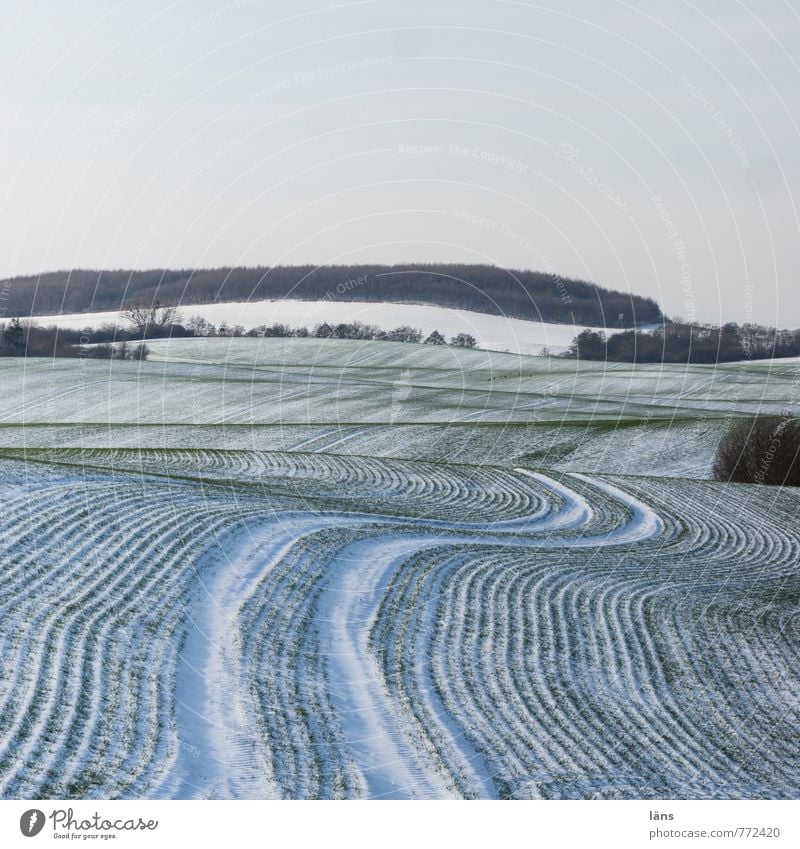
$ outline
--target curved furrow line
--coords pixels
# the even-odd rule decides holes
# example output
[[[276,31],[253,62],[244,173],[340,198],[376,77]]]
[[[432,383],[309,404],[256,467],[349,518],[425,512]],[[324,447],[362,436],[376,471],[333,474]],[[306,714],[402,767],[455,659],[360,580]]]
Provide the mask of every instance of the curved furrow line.
[[[635,774],[655,773],[654,758],[662,743],[652,716],[646,716],[648,706],[642,697],[640,684],[634,672],[638,648],[627,629],[623,630],[617,616],[617,607],[625,601],[648,590],[645,586],[601,574],[579,577],[564,589],[566,597],[561,614],[570,633],[569,650],[562,653],[565,679],[573,681],[575,705],[594,732],[589,738],[595,746],[617,753],[621,763],[612,769],[607,780],[610,784],[635,767]],[[619,635],[620,639],[615,641],[611,633]]]
[[[644,653],[644,646],[626,645],[613,649],[610,639],[606,651],[600,651],[590,629],[582,637],[577,649],[569,650],[567,637],[556,653],[557,658],[569,658],[572,664],[562,669],[562,680],[591,681],[605,689],[604,698],[619,696],[619,701],[600,705],[599,719],[592,723],[586,709],[580,707],[591,693],[581,690],[573,712],[568,711],[568,721],[575,722],[577,716],[590,723],[596,733],[610,723],[615,737],[647,746],[647,740],[662,744],[658,760],[665,754],[670,754],[662,763],[651,763],[648,769],[665,786],[671,787],[675,793],[690,785],[695,786],[717,781],[724,783],[725,770],[735,766],[730,759],[715,757],[714,747],[708,748],[702,738],[684,723],[675,720],[681,713],[668,710],[666,718],[660,717],[664,712],[664,695],[649,684],[654,678],[651,667],[645,665],[637,680],[632,674],[632,665],[626,658]],[[640,627],[644,618],[640,612],[634,616],[629,612],[636,604],[641,608],[644,598],[652,595],[652,584],[643,586],[635,594],[623,583],[616,585],[605,583],[595,589],[584,583],[572,588],[570,615],[563,615],[561,619],[574,625],[580,612],[599,603],[598,614],[602,607],[608,608],[604,613],[607,632],[619,635],[635,631],[633,619],[637,619]],[[521,597],[515,586],[520,577],[507,581],[506,596],[493,605],[484,588],[471,594],[468,588],[472,579],[460,574],[458,585],[466,600],[458,604],[450,597],[443,603],[447,610],[460,610],[467,605],[472,610],[512,610],[514,606],[511,596]],[[474,676],[480,679],[488,674],[493,665],[514,671],[519,667],[518,657],[511,652],[498,659],[495,654],[484,651],[483,662],[484,675]],[[611,680],[601,672],[610,664],[612,656],[617,667],[627,676],[626,685],[615,694]],[[485,701],[486,707],[514,703],[507,698],[510,692],[525,693],[524,683],[518,679],[507,691]],[[384,644],[389,639],[394,646],[404,633],[383,623]],[[488,628],[502,644],[506,639],[503,623],[491,622]],[[460,663],[443,675],[446,681],[458,680]],[[577,665],[590,668],[592,675],[579,677],[574,666],[578,658],[582,662]],[[637,690],[643,683],[649,685],[650,699],[637,698]],[[685,764],[675,762],[671,753],[676,750],[684,752],[689,759]],[[627,624],[610,613],[617,608],[626,610]],[[551,704],[547,716],[553,723],[559,709]],[[451,641],[456,644],[465,644],[466,637],[462,634]],[[469,621],[469,613],[462,618],[455,617],[460,626]],[[636,763],[637,755],[627,752],[626,756],[631,763]],[[543,608],[552,610],[559,608],[548,600]],[[456,715],[464,716],[465,712],[460,704],[458,710],[451,708]],[[397,602],[392,606],[401,611],[409,606]],[[601,746],[606,751],[614,745],[605,740]],[[512,633],[520,633],[513,622],[508,626]],[[556,656],[546,665],[550,670],[556,663]],[[598,757],[592,752],[591,761],[597,767]],[[594,653],[585,651],[586,644],[594,647]],[[600,592],[600,602],[593,599],[596,592]],[[530,727],[530,716],[525,716],[525,724]],[[438,646],[439,651],[446,654],[445,646]],[[463,661],[464,668],[469,669],[469,661]],[[403,591],[411,593],[407,582]],[[717,761],[717,771],[710,765]],[[501,717],[505,722],[512,723],[507,717]],[[562,604],[561,609],[566,610],[569,605]],[[511,575],[513,570],[509,567],[506,572]]]
[[[685,765],[677,782],[668,785],[663,791],[678,797],[692,786],[721,786],[736,766],[706,735],[697,729],[697,719],[693,712],[688,712],[677,695],[692,684],[682,655],[681,636],[671,626],[671,611],[684,602],[674,586],[668,585],[645,594],[631,605],[627,615],[634,628],[642,650],[642,657],[647,662],[640,677],[643,686],[651,685],[651,699],[655,714],[661,721],[663,743],[661,757],[669,763],[674,751]]]
[[[315,771],[309,753],[314,749],[331,751],[333,722],[324,725],[308,715],[307,705],[327,699],[322,663],[312,657],[318,646],[309,651],[309,610],[319,590],[315,583],[327,564],[314,547],[317,536],[331,533],[331,518],[288,513],[276,521],[262,521],[229,563],[206,569],[205,587],[192,604],[192,626],[184,653],[184,671],[178,674],[178,733],[185,743],[200,750],[199,763],[177,764],[175,774],[163,782],[159,795],[232,797],[299,794],[313,796],[322,785],[354,787],[342,754],[340,767]],[[237,754],[254,745],[264,747],[258,757],[265,766],[259,776]],[[230,693],[240,694],[232,705]],[[310,675],[298,676],[298,667]]]
[[[169,680],[172,676],[177,655],[172,647],[183,616],[183,605],[175,602],[184,592],[188,574],[180,566],[181,562],[191,561],[234,518],[212,514],[196,516],[184,529],[191,540],[188,546],[184,539],[174,539],[167,545],[160,545],[162,568],[153,570],[126,588],[127,602],[115,601],[115,622],[110,622],[101,608],[97,613],[97,625],[107,632],[118,626],[119,621],[135,620],[143,598],[156,599],[150,602],[142,624],[150,638],[143,643],[146,652],[141,661],[142,669],[158,672],[155,677],[144,676],[142,683],[150,688],[148,696],[138,700],[138,722],[142,722],[149,711],[149,733],[141,735],[145,743],[158,743],[169,723],[171,708]],[[94,763],[91,751],[98,734],[101,719],[100,704],[108,687],[107,674],[111,659],[104,654],[95,656],[94,677],[100,683],[94,690],[85,717],[71,725],[67,731],[72,753],[56,752],[51,756],[53,775],[71,775],[79,771],[105,774],[109,772],[106,764]],[[135,756],[139,763],[129,754],[127,767],[123,773],[129,783],[140,780],[140,774],[156,761],[155,746],[152,751],[140,752]],[[143,564],[150,561],[151,552],[144,551],[137,562]],[[107,641],[100,637],[94,641],[104,647]],[[81,683],[85,687],[88,676],[84,676]],[[64,765],[73,766],[73,773]],[[42,761],[39,769],[48,764]],[[109,641],[118,644],[112,637]]]
[[[325,562],[318,555],[337,537],[328,530],[303,538],[273,569],[241,612],[239,624],[244,633],[253,636],[243,643],[243,656],[249,658],[249,679],[258,701],[265,732],[269,739],[274,773],[286,798],[328,798],[344,795],[356,787],[345,757],[332,733],[336,721],[327,699],[321,662],[312,629],[308,627],[321,590],[320,582]]]
[[[438,549],[431,555],[427,553],[414,555],[392,579],[380,605],[369,637],[371,647],[379,661],[387,687],[399,709],[403,711],[419,750],[424,750],[435,769],[453,782],[453,790],[463,798],[495,797],[496,790],[481,757],[467,742],[464,730],[458,722],[450,717],[436,688],[431,671],[433,660],[429,648],[427,636],[435,625],[435,606],[426,600],[440,595],[442,582],[460,563],[460,555],[450,553],[447,549],[441,552],[442,561],[438,562]]]
[[[499,668],[488,657],[488,665],[494,672],[486,678],[487,657],[481,646],[490,644],[493,625],[489,609],[474,607],[476,598],[475,585],[485,578],[472,564],[466,564],[467,573],[456,576],[456,597],[444,597],[441,604],[452,610],[467,608],[469,612],[462,619],[458,616],[446,617],[436,635],[434,654],[445,653],[447,666],[441,667],[438,684],[448,696],[454,715],[467,716],[473,721],[479,716],[484,732],[481,736],[473,732],[473,743],[490,763],[501,794],[508,795],[511,791],[507,773],[511,771],[518,774],[525,769],[525,751],[539,751],[538,757],[552,768],[564,760],[573,765],[579,736],[571,726],[565,727],[555,703],[547,699],[533,703],[521,723],[508,699],[509,691],[508,680],[498,676]],[[565,731],[564,741],[552,747],[548,732],[542,720],[545,715],[558,727]],[[545,572],[537,581],[537,590],[543,593],[545,584],[554,578]],[[464,644],[461,657],[451,647]],[[467,674],[459,677],[458,669],[463,665]],[[448,630],[452,628],[454,632],[451,639]],[[447,643],[452,644],[448,652]]]
[[[58,774],[62,787],[70,787],[71,771],[64,769],[64,760],[77,764],[94,736],[99,704],[105,699],[107,659],[114,654],[114,640],[108,638],[116,617],[135,612],[138,604],[159,589],[149,608],[154,638],[167,625],[169,634],[180,621],[181,610],[174,610],[182,564],[193,548],[202,549],[204,535],[214,534],[214,525],[195,510],[191,524],[180,533],[169,527],[177,518],[169,515],[177,492],[164,489],[167,519],[161,529],[151,494],[143,506],[127,512],[125,521],[107,523],[108,507],[113,488],[89,487],[85,503],[91,507],[92,490],[99,508],[86,515],[77,537],[82,545],[73,545],[62,560],[52,560],[49,571],[61,581],[61,596],[71,602],[66,610],[53,614],[54,605],[36,610],[34,616],[25,616],[27,647],[47,648],[37,677],[28,677],[28,701],[14,710],[24,713],[24,723],[15,722],[3,743],[14,744],[15,768],[3,776],[6,786],[24,786],[25,767],[35,761],[36,781],[44,786]],[[162,676],[161,686],[152,691],[150,700],[159,699],[162,718],[171,712],[170,699],[163,697],[167,678]],[[151,651],[149,658],[153,670],[164,669],[164,656],[169,639],[157,651]],[[89,556],[87,573],[71,568],[72,563],[82,561],[84,552]],[[115,508],[135,502],[130,496],[112,503]],[[97,557],[99,537],[103,537],[102,557]],[[16,699],[23,699],[22,687],[14,688]],[[58,761],[59,767],[48,774],[48,764]],[[137,542],[131,542],[131,527],[136,528]],[[137,737],[146,744],[149,736],[140,733]],[[142,699],[138,707],[145,709],[148,699]],[[229,506],[222,511],[235,518]],[[28,736],[19,739],[20,730]],[[186,532],[195,538],[187,541]],[[158,641],[150,639],[150,648]],[[124,775],[136,775],[130,769]],[[78,794],[80,782],[73,789]],[[30,634],[38,632],[34,641]]]
[[[620,587],[620,603],[605,609],[610,619],[610,631],[614,635],[620,655],[625,654],[631,659],[633,675],[632,684],[641,698],[635,704],[642,714],[642,723],[652,729],[652,746],[649,750],[653,763],[653,774],[673,794],[678,794],[690,776],[704,775],[704,780],[711,783],[721,781],[730,765],[727,761],[718,762],[713,751],[708,751],[706,739],[696,733],[691,717],[675,705],[669,677],[676,667],[669,650],[673,642],[661,619],[656,626],[649,614],[657,603],[659,612],[672,602],[675,593],[667,586],[659,587],[647,582],[636,592],[626,593],[624,587]],[[653,628],[661,639],[653,640]]]
[[[7,520],[10,528],[14,528],[15,519],[20,516],[20,527],[12,531],[4,532],[0,549],[7,558],[14,557],[13,566],[4,570],[1,578],[5,599],[2,603],[2,611],[15,604],[22,588],[28,581],[27,568],[38,564],[42,558],[40,540],[46,539],[48,549],[58,551],[64,547],[67,539],[80,534],[75,519],[75,511],[80,516],[79,507],[86,507],[85,494],[74,492],[74,487],[65,488],[57,487],[30,497],[18,511],[15,505],[5,505],[4,516]],[[101,509],[113,515],[113,508],[104,503]],[[136,496],[130,495],[127,500],[132,501]]]
[[[773,694],[779,681],[789,679],[785,669],[782,676],[775,662],[776,656],[770,635],[768,649],[766,635],[760,634],[761,628],[752,624],[746,636],[730,610],[715,603],[705,608],[693,633],[695,651],[701,662],[696,664],[697,673],[709,671],[701,680],[701,685],[709,696],[709,702],[725,728],[726,746],[735,748],[741,753],[736,761],[745,763],[747,772],[753,774],[754,783],[762,784],[779,774],[787,785],[800,783],[800,770],[796,761],[786,761],[787,750],[774,753],[772,741],[791,731],[791,726],[787,727],[787,715],[797,708],[797,682],[793,699],[786,700],[785,695],[779,701]],[[754,642],[767,649],[756,655]],[[760,757],[751,762],[750,754],[757,751]]]
[[[619,581],[602,609],[610,649],[615,659],[622,659],[626,675],[625,680],[632,697],[630,709],[640,717],[640,723],[647,732],[644,738],[649,740],[648,756],[653,766],[653,774],[666,771],[683,776],[707,768],[708,761],[691,734],[691,729],[684,716],[678,715],[671,705],[668,692],[664,685],[666,673],[664,657],[657,652],[650,638],[645,611],[654,599],[667,598],[668,589],[646,582],[639,582],[628,589],[625,581]]]
[[[14,546],[7,556],[14,556],[13,567],[8,570],[7,576],[13,580],[4,587],[11,599],[30,598],[49,586],[55,576],[61,577],[60,568],[63,564],[58,557],[60,552],[69,550],[74,560],[85,556],[88,560],[94,551],[109,539],[109,528],[115,527],[115,515],[119,509],[129,509],[130,505],[138,502],[133,495],[111,505],[103,500],[97,508],[82,498],[80,504],[86,509],[78,514],[93,512],[95,529],[89,533],[78,523],[68,518],[54,521],[50,526],[52,533],[47,535],[47,549],[51,556],[43,558],[40,546],[33,539],[21,555],[14,555],[13,549],[20,546]],[[69,572],[63,576],[68,583],[60,584],[63,595],[68,595],[72,584],[80,583],[80,575]],[[151,511],[138,499],[140,507],[132,512],[135,517],[144,520]],[[4,609],[17,607],[9,602]],[[24,538],[18,542],[24,543],[28,541]]]
[[[84,582],[82,592],[61,615],[56,614],[55,621],[49,626],[46,639],[49,644],[56,643],[53,660],[43,665],[25,711],[26,722],[47,730],[56,717],[64,735],[70,734],[71,742],[75,731],[70,724],[77,709],[77,688],[81,683],[91,688],[90,669],[83,665],[87,643],[93,644],[97,642],[94,631],[106,616],[108,609],[126,608],[126,599],[136,599],[137,586],[143,590],[153,587],[162,575],[159,571],[148,581],[148,572],[135,578],[132,584],[127,583],[129,575],[136,576],[140,562],[147,562],[156,551],[164,551],[166,555],[165,566],[180,557],[183,542],[164,548],[164,541],[174,535],[172,529],[162,530],[161,522],[157,520],[140,529],[145,534],[138,558],[136,549],[128,550],[129,567],[120,571],[100,589],[102,578],[88,585]],[[41,752],[31,748],[31,743],[41,745],[40,739],[34,737],[27,743],[20,741],[15,748],[15,754],[25,762],[38,762],[37,771],[46,773],[48,765]],[[73,667],[85,673],[79,677],[71,675]],[[14,781],[16,775],[14,770],[6,776],[6,781]],[[50,755],[52,760],[60,754],[57,750]],[[9,743],[14,741],[13,732],[9,737]]]
[[[4,626],[0,635],[0,794],[130,796],[335,798],[340,797],[760,797],[797,795],[800,780],[798,763],[800,622],[792,579],[800,553],[800,538],[792,523],[797,499],[708,484],[440,465],[309,453],[76,449],[68,453],[45,449],[32,459],[60,464],[49,482],[45,471],[9,499],[0,522]],[[358,438],[359,428],[314,435],[308,445]]]
[[[770,504],[770,511],[765,511],[754,502],[752,491],[745,497],[729,488],[701,486],[688,488],[670,480],[668,487],[663,481],[648,480],[627,484],[657,508],[660,515],[673,515],[684,527],[685,535],[665,544],[665,549],[675,548],[676,552],[664,551],[664,555],[691,557],[708,569],[708,579],[749,578],[757,568],[762,578],[768,575],[780,575],[784,569],[788,574],[800,553],[800,540],[796,534],[789,531],[790,523],[780,524],[770,512],[778,504]],[[706,574],[695,571],[692,578],[705,578]],[[719,499],[724,491],[724,500]]]
[[[675,707],[675,714],[681,718],[688,731],[703,746],[703,754],[709,766],[717,767],[712,781],[705,770],[692,776],[687,776],[686,787],[703,786],[722,796],[736,786],[733,779],[744,775],[736,753],[724,745],[725,735],[731,732],[727,716],[717,710],[713,692],[708,686],[709,675],[705,673],[703,660],[693,657],[695,642],[693,635],[698,619],[696,613],[687,613],[685,600],[678,596],[671,605],[659,611],[658,624],[659,628],[654,637],[666,659],[665,665],[670,671],[668,696]]]
[[[486,517],[501,518],[504,514],[521,515],[533,512],[536,497],[527,486],[520,487],[520,476],[511,474],[507,470],[478,467],[470,471],[469,477],[437,466],[420,466],[417,471],[389,461],[370,461],[315,455],[280,455],[276,457],[248,452],[177,452],[88,449],[84,451],[73,449],[67,452],[29,451],[30,458],[44,462],[55,459],[96,473],[103,469],[120,473],[196,476],[200,474],[225,481],[253,479],[265,484],[289,486],[296,494],[317,497],[328,495],[357,501],[373,497],[386,497],[389,502],[400,497],[407,503],[419,503],[423,510],[429,509],[426,500],[434,498],[436,512],[449,511],[464,515],[480,508]],[[351,490],[356,494],[350,495],[342,489]]]
[[[101,578],[95,569],[93,583],[86,584],[89,576],[68,567],[73,562],[81,562],[85,556],[89,558],[97,541],[104,533],[99,524],[96,535],[83,536],[77,526],[73,535],[80,541],[71,546],[63,545],[69,538],[62,540],[62,549],[69,552],[65,561],[61,560],[54,561],[50,570],[21,589],[17,597],[21,596],[28,600],[9,615],[12,634],[15,628],[22,632],[22,644],[17,646],[14,655],[28,659],[29,663],[9,663],[13,671],[2,707],[2,717],[8,717],[22,713],[29,724],[29,708],[12,709],[11,705],[21,705],[26,693],[30,696],[33,676],[37,669],[43,647],[53,640],[52,621],[57,614],[57,603],[64,603],[82,588],[89,591]],[[50,604],[42,606],[39,600],[55,578],[62,576],[60,594]],[[9,726],[4,720],[4,742],[0,744],[0,759],[8,752],[16,725]],[[114,543],[114,536],[110,538],[111,551],[121,550],[128,541],[127,535],[120,535]],[[77,606],[70,600],[73,612],[77,612]],[[143,518],[150,513],[149,509],[141,512]],[[31,556],[35,558],[35,549]]]

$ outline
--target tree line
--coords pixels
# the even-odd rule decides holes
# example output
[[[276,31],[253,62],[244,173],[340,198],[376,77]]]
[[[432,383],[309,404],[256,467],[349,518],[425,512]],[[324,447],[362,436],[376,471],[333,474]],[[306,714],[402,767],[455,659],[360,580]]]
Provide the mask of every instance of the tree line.
[[[516,271],[488,265],[443,264],[395,265],[240,267],[186,270],[71,270],[1,280],[3,314],[25,316],[94,311],[117,311],[133,305],[161,303],[169,305],[283,299],[419,303],[553,323],[572,323],[596,326],[628,327],[661,321],[661,309],[653,299],[611,290],[589,282],[533,271]]]
[[[279,322],[268,325],[260,325],[247,330],[242,325],[233,325],[223,322],[217,327],[203,317],[194,316],[179,329],[186,331],[188,335],[234,337],[245,336],[267,338],[312,338],[419,343],[467,348],[476,348],[477,340],[470,334],[461,332],[452,336],[448,342],[444,335],[435,329],[426,337],[420,329],[405,325],[386,331],[376,325],[366,324],[358,321],[332,324],[323,322],[310,329],[304,325],[295,327]]]
[[[136,340],[136,335],[107,328],[98,332],[42,327],[35,323],[14,318],[8,322],[0,322],[0,357],[47,357],[128,359],[145,360],[149,353],[148,346],[139,340],[138,344],[130,344]]]
[[[662,327],[649,331],[630,330],[609,335],[602,332],[586,329],[575,337],[565,356],[580,359],[640,363],[684,363],[711,364],[747,360],[800,356],[800,330],[786,330],[749,323],[744,324],[728,323],[722,326],[667,322]]]
[[[448,339],[436,329],[425,337],[420,329],[402,325],[386,332],[377,326],[358,322],[331,324],[324,322],[310,329],[304,326],[294,327],[281,323],[263,325],[246,330],[243,326],[222,322],[218,327],[202,316],[193,316],[185,321],[174,307],[157,307],[149,308],[131,307],[122,314],[126,326],[106,324],[100,327],[77,330],[53,326],[43,327],[32,321],[21,321],[17,318],[0,323],[0,357],[82,357],[144,360],[150,352],[144,340],[161,338],[202,337],[273,337],[366,340],[447,345],[464,348],[475,348],[478,342],[472,335],[461,332]]]

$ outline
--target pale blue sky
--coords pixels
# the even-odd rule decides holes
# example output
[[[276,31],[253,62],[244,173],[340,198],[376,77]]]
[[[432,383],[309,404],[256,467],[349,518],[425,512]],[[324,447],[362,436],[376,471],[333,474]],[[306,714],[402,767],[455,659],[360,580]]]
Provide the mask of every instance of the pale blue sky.
[[[133,267],[381,261],[478,261],[557,272],[656,297],[670,314],[703,320],[751,320],[800,326],[797,187],[800,182],[800,9],[798,0],[747,2],[503,2],[495,0],[328,3],[195,0],[191,2],[5,1],[0,26],[0,72],[3,276],[69,267]]]

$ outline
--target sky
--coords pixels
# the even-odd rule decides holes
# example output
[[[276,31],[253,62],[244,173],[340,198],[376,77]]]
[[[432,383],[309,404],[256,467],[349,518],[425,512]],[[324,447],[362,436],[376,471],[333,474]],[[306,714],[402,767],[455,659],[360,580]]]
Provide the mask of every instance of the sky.
[[[426,0],[365,0],[329,4],[316,0],[159,0],[4,0],[0,32],[0,230],[3,234],[0,277],[70,268],[132,268],[380,262],[475,262],[534,269],[656,298],[669,316],[707,322],[746,321],[800,327],[798,274],[800,153],[800,0],[621,2],[610,0]]]

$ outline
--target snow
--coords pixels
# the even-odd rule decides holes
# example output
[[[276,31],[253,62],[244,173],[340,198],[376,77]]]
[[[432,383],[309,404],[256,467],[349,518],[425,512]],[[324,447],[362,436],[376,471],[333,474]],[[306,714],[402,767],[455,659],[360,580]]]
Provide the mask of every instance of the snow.
[[[579,473],[572,473],[569,477],[582,480],[600,489],[623,504],[630,511],[630,518],[628,522],[610,532],[604,539],[608,542],[617,545],[640,542],[659,535],[663,533],[665,529],[664,522],[651,507],[623,490],[607,482]],[[587,543],[585,538],[582,543]]]
[[[746,360],[741,360],[738,364],[745,365],[756,363],[761,364],[768,363],[776,366],[786,364],[796,364],[800,363],[800,356],[795,357],[765,358]]]
[[[203,798],[275,798],[277,794],[265,763],[260,762],[254,742],[258,734],[247,722],[236,637],[236,619],[243,600],[263,576],[264,561],[254,556],[249,537],[230,540],[227,549],[220,551],[209,569],[199,568],[198,583],[187,618],[188,628],[176,674],[175,693],[176,719],[179,731],[178,758],[157,796],[180,799]],[[287,540],[281,539],[276,544],[286,546]]]
[[[369,648],[369,632],[389,580],[406,559],[425,544],[420,538],[387,535],[374,537],[345,548],[329,566],[338,577],[323,593],[318,619],[323,630],[322,643],[327,647],[332,701],[350,751],[358,767],[369,798],[451,798],[444,778],[417,757],[412,741],[403,732],[402,721],[393,708],[391,700],[384,688],[378,665]]]
[[[225,321],[231,326],[239,324],[248,329],[262,325],[278,323],[312,328],[321,322],[338,323],[358,321],[388,330],[404,324],[420,329],[426,336],[436,329],[448,338],[463,332],[474,336],[482,349],[538,356],[545,346],[555,353],[563,352],[586,326],[546,323],[427,305],[364,302],[310,301],[288,299],[284,300],[181,305],[180,310],[185,320],[197,314],[218,325]],[[78,329],[95,328],[107,323],[123,324],[120,312],[109,311],[31,317],[41,324]],[[620,331],[608,328],[607,334]]]
[[[598,487],[632,510],[632,520],[608,535],[585,534],[566,541],[542,533],[575,530],[591,523],[594,513],[584,497],[549,476],[517,470],[557,497],[558,509],[546,498],[530,515],[504,521],[451,522],[449,527],[473,533],[453,533],[444,521],[410,518],[403,521],[419,530],[374,534],[339,550],[325,567],[328,580],[315,615],[329,675],[329,694],[349,752],[368,798],[445,798],[453,795],[447,778],[417,751],[402,714],[393,705],[369,642],[370,633],[390,581],[414,553],[439,546],[481,546],[491,542],[523,549],[556,545],[585,547],[641,541],[662,531],[664,525],[641,502],[613,485],[581,476],[589,484]],[[220,541],[222,553],[198,569],[198,583],[187,619],[189,627],[177,669],[175,695],[179,745],[175,763],[155,795],[173,798],[273,798],[281,794],[258,747],[259,732],[246,711],[247,682],[241,667],[237,619],[243,606],[297,541],[326,528],[397,524],[392,517],[337,513],[322,516],[310,513],[283,513],[260,527]],[[440,727],[480,796],[491,794],[492,780],[453,717],[445,717],[441,707]],[[439,704],[434,691],[424,693],[429,704]]]
[[[792,797],[800,786],[796,705],[799,691],[792,583],[799,548],[796,491],[664,478],[678,463],[706,460],[727,414],[786,403],[798,368],[610,365],[411,345],[306,340],[202,339],[155,342],[153,362],[10,360],[1,364],[3,379],[0,545],[6,591],[0,602],[0,739],[0,795],[19,798],[86,792],[100,798],[433,797]],[[452,421],[467,414],[475,420],[474,436],[461,442]],[[560,439],[565,445],[560,473],[542,452]],[[438,462],[414,461],[425,439]],[[395,425],[386,424],[386,405],[396,402]],[[640,475],[607,477],[610,467]],[[527,418],[543,409],[552,422]],[[105,441],[137,448],[106,450]]]
[[[193,338],[152,341],[150,359],[143,363],[86,359],[8,358],[0,359],[0,373],[8,398],[0,411],[0,448],[110,447],[234,449],[408,458],[513,466],[527,463],[576,472],[708,477],[717,444],[731,419],[761,413],[779,414],[796,394],[799,364],[727,364],[723,366],[611,364],[424,345],[320,339]]]

